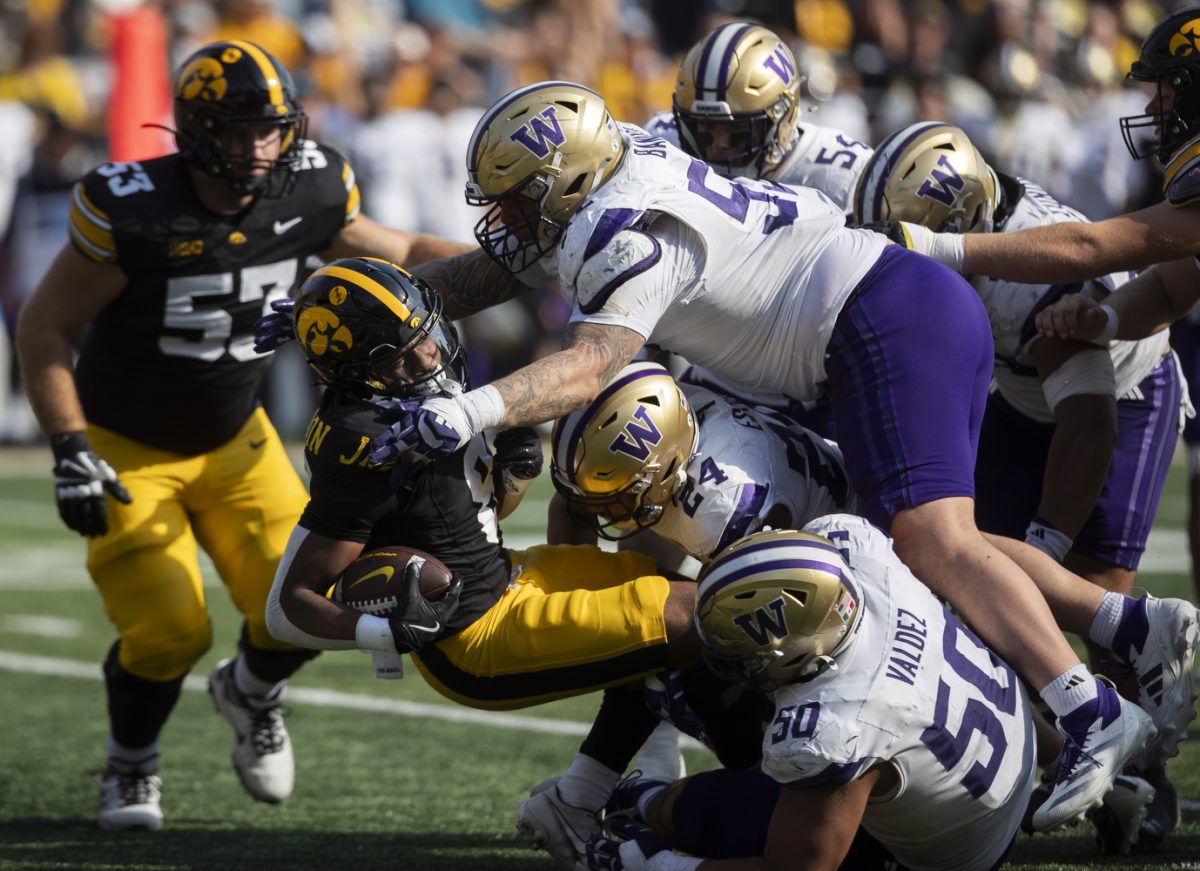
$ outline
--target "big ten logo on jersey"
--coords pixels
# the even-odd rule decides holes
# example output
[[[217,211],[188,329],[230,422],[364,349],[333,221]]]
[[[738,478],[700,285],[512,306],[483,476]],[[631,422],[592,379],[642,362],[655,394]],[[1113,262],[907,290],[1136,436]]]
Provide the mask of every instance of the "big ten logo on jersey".
[[[108,187],[114,196],[123,197],[136,193],[153,191],[155,186],[149,176],[138,162],[112,163],[102,165],[95,170],[97,174],[107,179]]]
[[[165,355],[186,357],[211,362],[228,355],[240,363],[263,357],[254,350],[254,321],[270,311],[270,302],[286,297],[293,286],[298,272],[299,259],[293,258],[274,263],[249,266],[239,271],[205,275],[173,276],[167,280],[165,309],[158,349]]]
[[[168,258],[176,258],[197,256],[203,253],[204,249],[204,245],[203,240],[181,240],[170,245],[168,249]]]
[[[651,448],[660,444],[663,437],[661,431],[651,419],[644,405],[639,404],[631,419],[610,444],[609,450],[625,454],[643,462],[649,457]]]
[[[561,147],[565,141],[565,136],[558,120],[556,106],[549,106],[523,126],[516,129],[510,136],[510,140],[521,145],[541,160],[549,155],[552,146]]]
[[[300,143],[301,151],[299,165],[299,170],[304,170],[323,169],[329,164],[325,154],[321,151],[319,145],[315,141],[309,140],[304,140]]]
[[[952,206],[958,194],[963,190],[965,183],[947,154],[942,154],[926,179],[917,190],[917,197],[932,199],[947,206]]]
[[[661,138],[627,127],[627,131],[630,135],[632,151],[637,155],[661,158],[665,159],[667,155],[667,142]]]
[[[685,484],[676,497],[676,501],[689,517],[694,517],[705,497],[698,489],[707,484],[719,485],[728,480],[728,476],[712,457],[704,457],[701,463],[699,479],[694,478],[689,472]]]

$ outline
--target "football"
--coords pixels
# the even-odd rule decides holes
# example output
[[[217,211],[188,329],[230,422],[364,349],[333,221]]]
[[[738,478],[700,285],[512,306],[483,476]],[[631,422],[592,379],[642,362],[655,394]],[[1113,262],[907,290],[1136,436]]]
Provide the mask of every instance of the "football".
[[[405,591],[403,584],[405,569],[412,560],[420,561],[419,585],[423,596],[429,600],[438,599],[452,582],[452,572],[445,564],[430,554],[405,546],[383,546],[364,551],[341,575],[334,587],[332,598],[357,610],[387,618],[398,606]]]

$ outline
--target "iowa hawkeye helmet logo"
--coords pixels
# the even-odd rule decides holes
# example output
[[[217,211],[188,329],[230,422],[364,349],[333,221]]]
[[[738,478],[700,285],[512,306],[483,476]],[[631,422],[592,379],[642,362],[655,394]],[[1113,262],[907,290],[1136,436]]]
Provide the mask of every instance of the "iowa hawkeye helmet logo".
[[[216,102],[224,98],[229,85],[224,75],[224,67],[216,59],[209,57],[199,57],[190,64],[180,77],[179,91],[176,96],[184,100],[198,100]]]
[[[1200,53],[1200,44],[1196,41],[1200,34],[1200,18],[1194,18],[1182,25],[1177,33],[1170,39],[1168,49],[1173,57],[1188,57]]]
[[[305,310],[301,313],[297,327],[298,338],[306,353],[314,357],[324,357],[327,353],[340,354],[349,350],[353,344],[353,337],[349,329],[341,323],[337,315],[328,309],[320,306],[315,306]]]

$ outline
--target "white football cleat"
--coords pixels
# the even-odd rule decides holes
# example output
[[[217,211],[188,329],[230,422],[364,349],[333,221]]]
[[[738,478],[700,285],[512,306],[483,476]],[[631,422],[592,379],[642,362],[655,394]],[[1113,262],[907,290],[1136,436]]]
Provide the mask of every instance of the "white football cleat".
[[[233,727],[236,737],[232,755],[233,765],[244,788],[256,800],[268,803],[280,803],[292,794],[294,783],[294,762],[291,742],[283,722],[281,706],[281,691],[262,699],[242,694],[234,684],[233,660],[220,661],[210,674],[208,687],[217,709]]]
[[[106,831],[142,830],[156,831],[162,828],[163,816],[160,805],[162,784],[156,770],[137,769],[110,759],[101,779],[101,805],[98,817],[99,828]]]
[[[1131,652],[1131,666],[1135,669],[1139,690],[1139,704],[1151,717],[1158,730],[1157,740],[1149,747],[1146,760],[1147,766],[1159,766],[1178,753],[1178,744],[1186,737],[1188,724],[1195,716],[1195,674],[1193,667],[1200,627],[1200,610],[1182,599],[1161,599],[1147,596],[1146,609],[1148,632],[1140,651]]]
[[[1050,831],[1077,821],[1090,809],[1100,804],[1124,766],[1133,757],[1141,755],[1155,733],[1155,727],[1149,716],[1138,706],[1120,697],[1106,681],[1097,678],[1098,697],[1094,709],[1096,718],[1089,723],[1074,723],[1069,730],[1063,726],[1073,715],[1060,718],[1058,728],[1065,740],[1057,762],[1057,770],[1051,793],[1032,816],[1032,827],[1039,831]]]
[[[601,831],[600,814],[566,803],[559,792],[556,777],[540,783],[518,809],[516,831],[529,842],[533,848],[546,850],[554,860],[556,865],[566,871],[575,871],[578,863],[584,860],[588,840]]]

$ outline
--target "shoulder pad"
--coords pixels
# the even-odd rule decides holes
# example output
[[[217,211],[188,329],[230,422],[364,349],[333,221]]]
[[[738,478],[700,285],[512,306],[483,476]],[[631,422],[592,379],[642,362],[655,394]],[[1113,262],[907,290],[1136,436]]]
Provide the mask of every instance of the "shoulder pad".
[[[345,190],[345,218],[344,223],[348,224],[358,217],[361,207],[361,198],[355,174],[349,161],[336,149],[313,140],[303,140],[299,145],[302,150],[299,172],[324,170],[340,175],[340,188]]]
[[[1168,204],[1173,207],[1181,207],[1189,205],[1200,200],[1200,158],[1190,166],[1175,174],[1166,188],[1166,195]]]
[[[585,260],[575,280],[575,301],[584,314],[591,314],[599,310],[616,289],[637,275],[652,267],[661,258],[661,247],[656,239],[641,230],[625,229],[618,232],[599,249]]]

